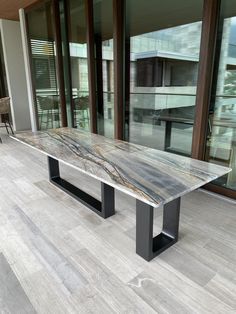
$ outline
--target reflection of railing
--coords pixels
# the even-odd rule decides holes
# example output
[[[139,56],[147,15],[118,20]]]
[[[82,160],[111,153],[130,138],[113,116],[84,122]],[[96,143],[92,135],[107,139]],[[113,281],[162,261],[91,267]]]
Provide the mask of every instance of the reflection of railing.
[[[82,90],[72,89],[72,94],[73,98],[78,97],[88,96],[89,95],[89,91],[87,90]]]
[[[156,92],[130,92],[130,95],[160,95],[179,96],[196,96],[196,94],[190,93],[178,93]],[[42,96],[58,96],[59,98],[59,91],[56,89],[37,89],[36,92],[37,95]],[[89,90],[81,90],[79,91],[75,89],[72,90],[73,97],[89,95]],[[236,95],[229,95],[221,94],[217,94],[216,97],[229,98],[236,98]],[[114,95],[114,91],[103,91],[104,94],[109,94]]]
[[[59,90],[52,88],[52,89],[50,88],[48,89],[36,89],[36,95],[39,96],[58,96],[59,98]]]
[[[129,120],[129,128],[145,128],[154,134],[156,132],[162,134],[164,130],[164,150],[170,152],[189,156],[191,153],[191,141],[194,117],[194,112],[196,93],[187,93],[153,92],[143,92],[139,91],[130,93]],[[184,145],[180,145],[182,136],[186,142]],[[137,123],[143,124],[139,127]]]
[[[186,94],[174,93],[153,93],[141,92],[133,93],[134,92],[130,93],[130,108],[131,112],[134,108],[158,110],[171,109],[183,107],[191,107],[195,105],[195,101],[196,95],[194,94],[190,94],[184,93]]]
[[[171,93],[157,92],[159,93],[155,92],[130,92],[130,95],[134,94],[138,94],[139,96],[139,94],[152,95],[166,95],[181,96],[196,96],[196,94],[186,93]]]
[[[144,123],[143,120],[150,121],[146,123],[155,123],[161,117],[171,113],[172,117],[184,119],[193,119],[194,115],[195,94],[191,93],[181,93],[151,92],[130,92],[130,101],[129,112],[131,121]],[[38,111],[42,116],[42,111],[48,109],[60,111],[60,101],[58,91],[55,89],[42,89],[36,90],[37,98],[37,104]],[[217,109],[218,115],[224,115],[224,116],[236,111],[236,95],[217,95],[216,98],[215,115]],[[114,91],[103,91],[104,109],[104,119],[113,119],[114,111]],[[82,109],[73,105],[77,101],[78,105],[81,104],[84,109],[89,107],[89,90],[81,90],[73,89],[73,98],[72,110],[80,110]],[[46,100],[48,108],[43,109],[38,100],[41,98]]]
[[[129,110],[131,115],[133,115],[135,120],[143,120],[142,116],[148,116],[159,115],[161,111],[170,110],[176,114],[177,114],[177,117],[188,118],[193,118],[194,113],[193,111],[195,104],[196,94],[188,93],[183,93],[149,92],[131,92],[130,95],[130,105]],[[215,112],[216,110],[221,114],[229,110],[236,112],[236,95],[217,95],[215,103]],[[140,115],[140,119],[136,117]]]
[[[73,91],[73,102],[72,106],[73,110],[73,114],[74,126],[77,127],[85,129],[89,129],[89,119],[90,121],[89,112],[89,95],[88,91],[81,91],[75,90],[77,91]]]
[[[189,119],[177,117],[167,116],[160,116],[159,121],[161,121],[165,122],[165,131],[164,146],[164,150],[170,152],[175,153],[186,156],[190,156],[191,152],[190,151],[188,152],[175,149],[174,150],[171,146],[171,136],[173,127],[173,123],[174,124],[186,125],[190,127],[193,126],[194,122],[194,120],[193,119]]]
[[[235,58],[236,52],[236,45],[232,44],[229,44],[228,47],[228,56],[234,58]]]
[[[229,98],[235,98],[236,100],[236,95],[218,95],[217,93],[216,97]]]

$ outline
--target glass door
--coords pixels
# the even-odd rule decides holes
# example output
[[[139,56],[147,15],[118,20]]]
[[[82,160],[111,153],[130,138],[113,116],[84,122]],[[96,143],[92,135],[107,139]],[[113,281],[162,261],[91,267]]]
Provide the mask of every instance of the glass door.
[[[71,78],[72,98],[73,126],[80,129],[89,130],[90,128],[89,96],[88,70],[87,51],[87,39],[86,35],[87,31],[86,19],[85,6],[85,0],[69,0],[65,2],[68,7],[68,22],[69,44],[70,72]]]
[[[32,76],[34,84],[35,100],[35,105],[38,122],[38,129],[44,129],[55,128],[61,126],[61,108],[56,69],[56,60],[55,37],[55,32],[53,20],[52,2],[46,2],[26,14],[27,20],[29,42],[31,57]]]
[[[97,110],[97,115],[98,133],[106,136],[106,137],[114,138],[114,67],[113,44],[113,3],[109,0],[99,0],[101,1],[93,0],[94,34],[95,53],[96,73],[96,82]]]
[[[232,168],[232,172],[214,181],[216,185],[235,191],[236,191],[236,10],[235,3],[231,1],[226,0],[222,2],[222,15],[224,18],[219,27],[217,52],[215,68],[215,75],[212,99],[209,114],[209,122],[208,135],[206,149],[206,160],[211,162]]]
[[[126,99],[125,120],[125,133],[126,139],[132,142],[159,149],[190,156],[191,151],[193,124],[195,111],[195,103],[201,33],[203,0],[194,1],[189,6],[189,1],[178,2],[173,0],[159,1],[151,1],[137,0],[126,0],[126,34],[127,56],[130,65],[126,72],[126,87],[129,86],[128,99]],[[129,49],[127,44],[129,40]]]

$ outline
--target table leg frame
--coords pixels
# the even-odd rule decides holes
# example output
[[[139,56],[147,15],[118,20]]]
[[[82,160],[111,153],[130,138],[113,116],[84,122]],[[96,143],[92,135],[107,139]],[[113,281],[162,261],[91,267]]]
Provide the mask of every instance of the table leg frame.
[[[149,261],[167,249],[178,241],[180,205],[180,197],[163,206],[163,228],[161,233],[153,238],[153,207],[139,200],[136,200],[136,253],[148,261]],[[107,218],[115,214],[115,207],[114,188],[104,183],[101,183],[101,201],[98,200],[60,177],[59,161],[49,156],[48,157],[48,165],[50,182],[91,209],[100,216],[104,218]]]
[[[115,214],[115,205],[114,188],[104,183],[101,183],[101,201],[100,201],[83,191],[73,185],[60,177],[60,173],[59,164],[58,160],[48,156],[48,160],[49,178],[50,182],[62,190],[82,203],[98,214],[100,217],[107,218]]]
[[[164,251],[178,241],[179,220],[180,208],[180,198],[178,198],[164,205],[163,210],[163,228],[160,234],[153,238],[153,207],[139,200],[136,200],[136,253],[142,257],[146,260],[149,261]]]

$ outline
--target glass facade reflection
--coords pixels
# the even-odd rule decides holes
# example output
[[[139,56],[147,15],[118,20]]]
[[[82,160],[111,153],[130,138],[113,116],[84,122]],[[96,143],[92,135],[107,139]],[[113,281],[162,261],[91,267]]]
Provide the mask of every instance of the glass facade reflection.
[[[59,94],[56,70],[56,62],[55,58],[56,54],[55,49],[55,41],[53,21],[52,6],[51,2],[46,2],[45,4],[27,14],[29,37],[32,60],[31,59],[32,69],[32,74],[35,90],[35,106],[37,114],[39,129],[47,129],[61,126],[61,117]]]
[[[86,31],[85,0],[69,0],[67,3],[69,10],[69,43],[70,59],[71,73],[72,95],[72,100],[73,122],[74,127],[89,130],[90,128],[89,98],[88,75],[87,48],[86,35]]]
[[[202,1],[198,1],[198,12],[195,11],[192,16],[188,16],[188,22],[192,21],[193,23],[185,23],[185,18],[176,16],[173,21],[174,27],[170,27],[171,20],[166,20],[163,24],[163,19],[158,20],[165,12],[161,10],[165,8],[160,1],[156,1],[153,7],[147,7],[147,9],[137,13],[137,8],[131,0],[127,2],[127,31],[130,41],[130,59],[129,80],[130,92],[128,109],[126,111],[126,136],[129,141],[159,149],[186,155],[190,155],[191,151],[195,101],[198,70],[201,30],[201,21],[198,20],[202,12]],[[169,6],[169,11],[176,10],[176,1],[167,1]],[[156,16],[153,15],[148,11],[156,9]],[[143,1],[137,1],[138,7],[142,5]],[[148,13],[149,19],[145,18]],[[176,11],[177,16],[179,11]]]
[[[230,14],[235,16],[225,18],[221,26],[218,41],[220,56],[218,63],[216,64],[217,70],[216,87],[216,94],[212,96],[212,101],[209,116],[209,129],[206,153],[206,159],[207,161],[230,167],[232,168],[232,172],[225,176],[218,179],[214,183],[233,190],[236,190],[236,9],[233,7],[227,7],[228,1],[223,1],[222,6],[223,13],[228,16],[224,10],[225,6],[227,10],[231,9]]]
[[[106,137],[114,138],[114,72],[113,68],[114,64],[113,59],[113,12],[112,1],[108,0],[103,0],[99,1],[93,0],[94,30],[95,53],[96,65],[96,72],[97,88],[96,92],[97,96],[97,111],[98,133],[106,136]]]
[[[195,116],[195,107],[198,77],[199,58],[204,0],[191,1],[191,6],[187,0],[179,2],[172,0],[149,0],[148,3],[142,0],[126,0],[124,11],[125,17],[123,51],[115,51],[114,27],[119,28],[113,20],[116,16],[112,0],[94,0],[90,2],[84,0],[60,0],[60,28],[62,39],[63,65],[68,125],[90,131],[97,121],[97,133],[113,138],[115,125],[120,130],[123,122],[124,134],[120,136],[125,140],[158,149],[191,157],[192,138]],[[208,128],[204,134],[207,140],[201,149],[205,150],[205,160],[230,167],[234,170],[228,175],[215,181],[215,184],[236,191],[236,56],[236,8],[233,0],[221,0],[221,16],[216,50],[215,67],[209,115]],[[55,25],[55,13],[52,8],[52,1],[46,0],[27,13],[28,31],[31,57],[32,73],[36,97],[35,104],[39,129],[61,127],[61,106],[60,102],[56,64]],[[125,90],[118,95],[114,95],[114,55],[124,56],[121,83]],[[90,63],[95,65],[95,74],[88,73],[88,54],[87,49],[88,25],[93,26],[93,38],[95,59]],[[89,103],[89,85],[89,80],[95,82],[96,107]],[[114,119],[114,102],[116,96],[124,116]],[[90,106],[97,113],[95,117],[90,117]],[[92,15],[88,17],[87,3],[90,3]],[[64,93],[62,87],[59,92]]]

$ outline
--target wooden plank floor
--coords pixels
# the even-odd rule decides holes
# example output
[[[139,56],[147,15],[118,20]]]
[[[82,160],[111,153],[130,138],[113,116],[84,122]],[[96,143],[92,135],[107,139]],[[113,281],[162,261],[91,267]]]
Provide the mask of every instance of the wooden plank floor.
[[[135,254],[135,200],[121,193],[116,193],[116,215],[104,220],[79,203],[62,192],[48,182],[46,157],[4,136],[0,149],[0,313],[54,313],[148,313],[236,313],[236,202],[214,196],[202,191],[196,191],[183,198],[181,209],[180,237],[179,242],[149,263]],[[95,196],[99,198],[100,187],[99,182],[62,165],[62,176]],[[161,208],[155,211],[155,234],[161,230]]]

